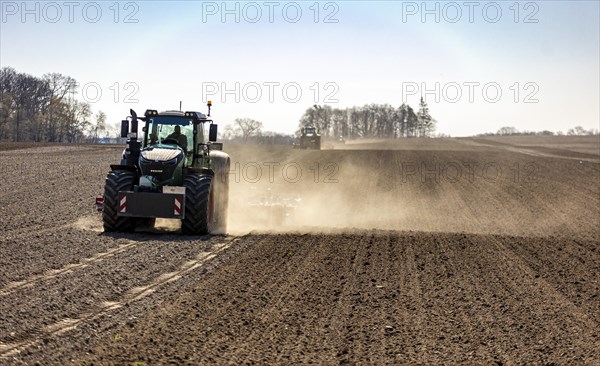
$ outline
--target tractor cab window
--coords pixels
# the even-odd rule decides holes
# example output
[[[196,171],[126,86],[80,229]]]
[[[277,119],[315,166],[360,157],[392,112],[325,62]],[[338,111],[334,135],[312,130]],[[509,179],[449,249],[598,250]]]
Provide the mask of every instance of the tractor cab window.
[[[315,134],[315,128],[305,128],[305,134]]]
[[[169,116],[159,116],[150,119],[148,129],[147,145],[150,146],[160,144],[167,144],[176,145],[182,148],[187,153],[191,153],[191,148],[193,145],[193,122],[191,119]]]
[[[171,145],[178,146],[184,150],[186,156],[184,165],[188,166],[192,164],[193,146],[194,142],[193,135],[194,129],[193,120],[187,118],[176,116],[158,116],[149,119],[146,141],[146,146],[167,145]]]
[[[197,141],[201,143],[207,143],[207,138],[209,134],[208,131],[208,123],[201,123],[198,129],[198,137]]]

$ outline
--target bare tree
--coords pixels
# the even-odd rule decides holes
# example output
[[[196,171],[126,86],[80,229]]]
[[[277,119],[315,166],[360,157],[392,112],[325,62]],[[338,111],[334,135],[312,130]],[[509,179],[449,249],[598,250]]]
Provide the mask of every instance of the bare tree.
[[[88,119],[91,115],[91,110],[89,104],[77,101],[74,97],[76,93],[76,83],[74,79],[57,73],[47,74],[40,78],[23,73],[19,73],[9,67],[0,68],[0,140],[27,141],[82,141],[86,129],[89,125]]]
[[[259,135],[263,126],[262,122],[257,121],[249,118],[235,118],[235,123],[241,132],[241,136],[245,143],[248,139],[248,138],[254,135],[256,136]]]
[[[592,135],[594,134],[592,130],[588,131],[586,130],[581,126],[577,126],[573,128],[572,128],[567,131],[567,135],[574,136]]]
[[[45,125],[47,137],[48,141],[57,141],[61,138],[58,136],[61,129],[61,122],[65,121],[67,98],[68,94],[74,95],[77,83],[73,78],[57,73],[44,74],[44,79],[47,83],[52,96],[47,109]]]
[[[499,135],[514,135],[519,133],[519,131],[514,127],[510,127],[506,126],[501,128],[500,128],[497,133]]]
[[[104,112],[100,111],[95,115],[95,123],[90,127],[92,127],[90,133],[92,140],[92,142],[97,143],[99,138],[101,134],[106,133],[107,129],[106,120],[106,115]]]

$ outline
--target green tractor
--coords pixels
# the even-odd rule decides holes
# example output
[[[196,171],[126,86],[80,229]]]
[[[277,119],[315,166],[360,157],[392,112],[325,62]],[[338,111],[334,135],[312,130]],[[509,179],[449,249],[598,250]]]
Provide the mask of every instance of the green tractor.
[[[321,150],[321,136],[315,127],[305,127],[301,129],[301,133],[299,147],[302,149],[312,149]]]
[[[222,143],[217,143],[217,125],[205,115],[199,112],[168,111],[159,113],[155,110],[147,110],[143,117],[138,117],[134,110],[130,110],[131,116],[121,124],[121,137],[128,137],[127,144],[119,165],[111,165],[111,170],[106,178],[104,195],[96,198],[97,209],[103,212],[103,225],[106,232],[132,232],[138,226],[152,224],[155,218],[180,219],[182,233],[188,235],[203,235],[209,233],[226,233],[226,226],[228,202],[230,157],[222,151]],[[138,139],[138,120],[144,121],[143,138]],[[209,118],[211,105],[210,100],[207,105]]]

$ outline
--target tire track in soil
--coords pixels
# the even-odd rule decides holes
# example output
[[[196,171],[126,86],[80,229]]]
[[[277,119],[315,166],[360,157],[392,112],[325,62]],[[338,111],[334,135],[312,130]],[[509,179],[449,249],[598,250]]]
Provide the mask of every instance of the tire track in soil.
[[[159,288],[179,279],[188,273],[200,267],[233,245],[237,241],[244,237],[242,236],[237,236],[220,243],[214,244],[209,251],[202,251],[197,254],[195,259],[190,261],[184,262],[177,270],[159,275],[152,281],[146,285],[132,288],[125,292],[119,300],[115,301],[107,301],[100,304],[95,304],[96,309],[82,314],[76,318],[65,318],[57,321],[33,332],[36,337],[12,343],[4,343],[0,342],[0,360],[5,359],[19,353],[28,348],[42,342],[47,337],[54,335],[59,335],[77,327],[79,325],[83,323],[92,321],[105,315],[111,311],[127,305],[132,302],[140,300],[150,295]]]
[[[62,273],[67,266],[77,266],[83,260],[89,260],[96,256],[112,250],[121,245],[127,244],[127,240],[123,238],[111,238],[110,236],[100,235],[102,231],[102,222],[96,217],[83,216],[77,221],[70,223],[37,230],[23,229],[21,234],[14,235],[10,234],[0,239],[0,293],[8,289],[9,283],[13,286],[20,282],[30,282],[31,279],[58,272]]]
[[[65,274],[70,273],[78,269],[86,268],[90,265],[95,264],[107,258],[120,253],[136,245],[136,241],[131,241],[126,244],[122,244],[115,248],[104,252],[97,253],[90,257],[81,260],[79,263],[69,264],[59,269],[49,271],[40,275],[35,275],[24,280],[10,282],[0,289],[0,297],[8,295],[19,289],[32,286],[36,284],[59,276]]]

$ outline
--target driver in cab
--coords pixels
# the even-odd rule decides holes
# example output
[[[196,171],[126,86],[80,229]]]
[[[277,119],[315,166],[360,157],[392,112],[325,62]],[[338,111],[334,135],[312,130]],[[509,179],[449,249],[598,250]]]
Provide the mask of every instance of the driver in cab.
[[[177,124],[174,129],[174,132],[167,136],[168,137],[164,140],[169,139],[173,139],[177,141],[178,141],[178,145],[184,149],[184,151],[187,151],[187,137],[183,134],[181,132],[181,127]]]

